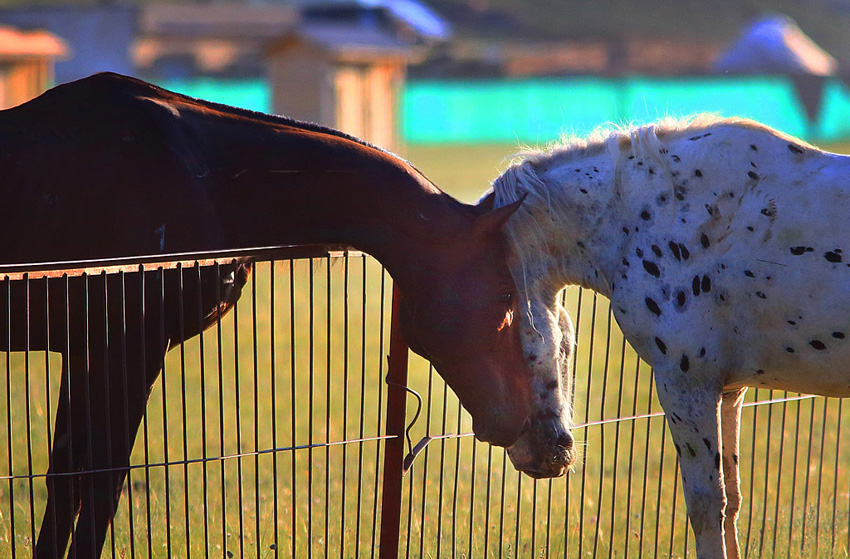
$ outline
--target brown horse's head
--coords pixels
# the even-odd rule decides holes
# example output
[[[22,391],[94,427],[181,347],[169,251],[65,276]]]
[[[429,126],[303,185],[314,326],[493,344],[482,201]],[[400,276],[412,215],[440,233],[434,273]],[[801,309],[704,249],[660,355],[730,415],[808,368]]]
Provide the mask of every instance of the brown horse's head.
[[[475,435],[480,440],[507,447],[516,441],[528,423],[533,397],[528,366],[522,351],[517,291],[507,263],[507,246],[501,227],[521,202],[491,211],[479,208],[478,215],[470,216],[468,229],[446,241],[439,249],[440,258],[429,265],[434,266],[434,282],[404,291],[400,317],[404,337],[413,350],[431,361],[472,416]]]

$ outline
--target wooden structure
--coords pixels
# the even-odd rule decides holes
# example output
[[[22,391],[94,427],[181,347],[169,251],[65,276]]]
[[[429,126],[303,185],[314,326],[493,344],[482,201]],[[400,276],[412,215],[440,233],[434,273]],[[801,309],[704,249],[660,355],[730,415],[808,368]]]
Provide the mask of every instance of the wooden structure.
[[[53,85],[55,59],[68,56],[68,48],[62,40],[45,31],[22,31],[12,27],[0,26],[0,109],[10,108],[32,99]]]
[[[424,56],[423,47],[403,43],[395,34],[377,29],[365,29],[344,24],[322,23],[312,24],[306,23],[270,46],[267,52],[268,75],[273,91],[273,112],[333,127],[387,149],[399,149],[399,115],[400,95],[408,64]]]

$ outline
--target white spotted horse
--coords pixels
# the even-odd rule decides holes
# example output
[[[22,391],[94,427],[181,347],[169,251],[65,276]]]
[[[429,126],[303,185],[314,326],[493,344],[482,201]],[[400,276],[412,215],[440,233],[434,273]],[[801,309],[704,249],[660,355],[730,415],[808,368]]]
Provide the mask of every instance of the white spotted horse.
[[[850,396],[850,234],[845,226],[850,210],[850,157],[831,154],[752,121],[701,116],[685,121],[669,120],[646,126],[600,132],[595,136],[524,156],[493,183],[496,208],[526,200],[505,227],[513,253],[511,265],[528,316],[520,335],[536,387],[548,389],[537,397],[549,404],[550,422],[570,426],[569,387],[562,360],[573,343],[572,328],[556,295],[566,285],[581,285],[609,298],[618,324],[639,355],[653,366],[658,394],[677,450],[689,517],[700,559],[739,558],[736,525],[741,499],[738,466],[739,419],[744,392],[750,386],[838,397]],[[542,467],[534,454],[514,451],[514,465],[537,475],[560,475],[560,469]]]
[[[136,255],[299,244],[345,244],[372,254],[386,267],[402,294],[400,321],[409,346],[432,362],[471,413],[477,438],[502,446],[512,446],[537,418],[528,368],[521,347],[516,290],[507,262],[507,242],[500,228],[520,203],[494,210],[463,204],[443,193],[410,164],[382,150],[332,129],[188,98],[122,75],[102,74],[51,89],[28,103],[0,112],[0,193],[2,205],[0,263],[63,261]],[[34,555],[41,559],[98,557],[117,507],[137,430],[167,350],[215,323],[237,300],[251,268],[247,261],[223,266],[83,278],[0,280],[0,350],[48,350],[62,353],[63,365],[47,481],[48,498]],[[567,433],[536,442],[566,465],[571,451]]]

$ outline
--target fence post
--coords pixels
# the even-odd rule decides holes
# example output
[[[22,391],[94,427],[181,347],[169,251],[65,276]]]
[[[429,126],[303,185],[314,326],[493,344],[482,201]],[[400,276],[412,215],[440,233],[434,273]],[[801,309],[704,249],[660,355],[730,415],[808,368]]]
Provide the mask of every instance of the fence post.
[[[408,367],[408,346],[402,337],[399,322],[401,295],[398,287],[394,284],[392,298],[391,327],[388,372],[386,434],[396,436],[386,440],[384,461],[379,559],[397,559],[398,553],[402,499],[402,487],[407,391],[403,388],[407,385]]]

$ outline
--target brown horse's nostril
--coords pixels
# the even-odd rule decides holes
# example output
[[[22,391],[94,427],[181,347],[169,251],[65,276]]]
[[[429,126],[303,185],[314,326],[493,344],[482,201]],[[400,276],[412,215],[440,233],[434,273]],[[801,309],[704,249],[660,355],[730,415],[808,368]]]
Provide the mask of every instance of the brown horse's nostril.
[[[557,440],[557,444],[562,447],[568,450],[572,449],[573,443],[573,437],[568,433],[563,433],[558,436]]]

